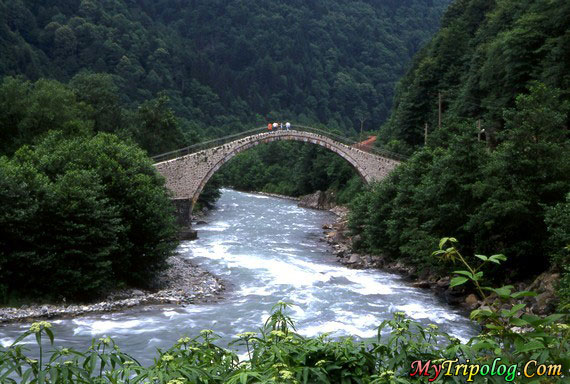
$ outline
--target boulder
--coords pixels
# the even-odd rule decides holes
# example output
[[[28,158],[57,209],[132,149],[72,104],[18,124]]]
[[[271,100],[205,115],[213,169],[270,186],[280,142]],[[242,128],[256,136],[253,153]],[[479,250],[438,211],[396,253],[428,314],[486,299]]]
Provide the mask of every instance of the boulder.
[[[431,284],[428,281],[424,280],[420,280],[413,283],[412,284],[413,287],[425,289],[430,288]]]
[[[527,290],[536,292],[538,296],[531,298],[529,298],[527,302],[532,312],[538,315],[546,315],[554,312],[558,304],[558,299],[556,287],[560,278],[560,274],[551,272],[544,272],[536,278],[534,282],[529,286]]]
[[[322,210],[327,210],[332,208],[335,204],[334,200],[334,195],[331,193],[320,191],[315,192],[315,193],[303,196],[299,198],[298,206],[301,207]]]
[[[478,307],[479,303],[479,301],[476,295],[473,294],[469,294],[465,299],[465,303],[467,307],[471,310],[472,310]]]
[[[358,263],[360,260],[360,258],[358,254],[352,254],[347,262],[347,263],[352,264]]]
[[[178,236],[180,240],[196,240],[197,238],[197,231],[189,228],[187,229],[180,230]]]

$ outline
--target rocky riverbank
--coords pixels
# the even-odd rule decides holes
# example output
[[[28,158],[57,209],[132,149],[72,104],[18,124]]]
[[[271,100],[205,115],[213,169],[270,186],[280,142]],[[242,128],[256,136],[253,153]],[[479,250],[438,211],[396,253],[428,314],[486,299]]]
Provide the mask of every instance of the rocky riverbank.
[[[448,303],[469,310],[475,309],[485,305],[471,292],[466,290],[464,286],[452,288],[450,286],[450,277],[441,277],[425,271],[418,271],[412,266],[406,265],[401,262],[392,262],[379,255],[361,254],[353,251],[353,246],[360,241],[359,236],[350,237],[348,229],[348,208],[340,206],[328,208],[322,195],[313,194],[300,199],[310,203],[305,205],[310,208],[327,209],[337,215],[333,223],[323,225],[324,235],[323,240],[330,244],[333,252],[340,263],[350,268],[361,269],[369,269],[374,268],[402,275],[409,280],[412,286],[419,288],[431,290]],[[537,292],[538,296],[523,299],[532,313],[539,315],[546,315],[554,312],[557,304],[556,286],[560,276],[553,272],[545,272],[532,281],[515,283],[515,290],[531,290]]]
[[[173,304],[193,304],[220,300],[226,287],[222,280],[179,255],[174,255],[168,259],[169,268],[159,275],[153,283],[154,289],[150,290],[127,289],[115,292],[102,301],[85,305],[75,304],[67,305],[63,304],[27,305],[17,308],[0,308],[0,323],[27,321],[38,319],[69,318],[95,313],[108,312],[113,312],[144,305]]]

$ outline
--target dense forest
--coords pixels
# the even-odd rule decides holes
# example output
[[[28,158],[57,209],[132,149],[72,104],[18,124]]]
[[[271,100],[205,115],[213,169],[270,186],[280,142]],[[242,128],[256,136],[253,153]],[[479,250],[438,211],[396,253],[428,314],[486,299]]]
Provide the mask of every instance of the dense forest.
[[[144,287],[164,265],[177,243],[172,203],[148,156],[279,120],[305,123],[353,137],[379,132],[378,146],[409,155],[409,159],[383,181],[366,188],[344,161],[318,147],[296,143],[272,143],[241,154],[214,178],[201,203],[209,206],[217,198],[217,185],[298,195],[321,189],[337,189],[340,202],[351,202],[350,228],[355,249],[416,267],[416,275],[451,276],[450,286],[467,286],[485,304],[469,316],[481,326],[481,333],[465,343],[431,324],[424,326],[398,312],[378,326],[377,338],[365,342],[351,338],[305,337],[297,334],[288,303],[278,302],[258,331],[236,334],[229,351],[220,347],[214,330],[202,330],[197,337],[181,337],[170,350],[157,349],[154,363],[146,368],[107,337],[95,338],[85,352],[58,345],[50,322],[36,322],[9,346],[0,345],[0,381],[15,382],[236,383],[423,383],[433,379],[409,373],[418,361],[460,364],[450,381],[555,383],[567,380],[570,366],[570,129],[570,3],[566,0],[453,0],[435,0],[239,0],[107,0],[0,0],[0,305],[15,305],[37,301],[89,300],[127,286]],[[540,317],[528,312],[521,299],[538,295],[518,285],[544,271],[560,274],[558,314]],[[549,377],[525,370],[529,364],[559,371]],[[247,358],[234,352],[237,346],[247,349]],[[36,339],[37,348],[31,349],[28,337]]]
[[[189,145],[208,138],[219,137],[276,120],[287,120],[315,125],[352,137],[361,129],[374,130],[388,117],[394,93],[394,86],[415,53],[437,28],[440,16],[450,0],[362,1],[243,1],[228,3],[222,0],[185,2],[177,1],[59,1],[50,3],[1,0],[0,9],[0,76],[21,76],[33,82],[44,77],[71,85],[77,101],[90,105],[88,113],[96,131],[112,132],[134,140],[152,155]],[[324,150],[304,149],[299,146],[285,147],[278,144],[271,147],[271,153],[287,152],[291,155],[271,167],[279,176],[298,166],[303,158],[306,173],[314,176],[302,178],[299,173],[291,174],[284,180],[264,181],[268,163],[250,172],[250,184],[236,183],[230,170],[210,184],[200,203],[211,206],[217,185],[224,184],[247,190],[260,190],[297,195],[320,189],[356,190],[357,176],[349,183],[344,175],[352,169],[343,164],[340,179],[315,165],[321,157],[338,164],[333,155]],[[19,145],[31,141],[37,132],[30,134],[10,123],[10,127],[0,131],[3,153],[12,153]],[[248,154],[235,159],[238,168],[268,155],[260,153]],[[139,107],[147,110],[143,123]]]
[[[181,120],[184,130],[204,135],[227,134],[245,124],[264,122],[268,119],[283,119],[322,124],[350,133],[359,126],[358,118],[366,117],[368,128],[376,127],[387,118],[392,102],[394,84],[403,73],[409,60],[436,29],[443,9],[450,2],[445,0],[365,1],[345,2],[337,0],[297,1],[239,1],[230,3],[220,0],[168,1],[121,1],[63,0],[48,2],[2,0],[0,6],[0,75],[22,75],[31,80],[46,77],[68,83],[78,72],[109,73],[118,89],[121,101],[130,106],[155,97],[159,91],[169,96],[173,110]]]
[[[456,236],[468,254],[500,252],[509,256],[508,273],[496,271],[490,275],[503,282],[514,282],[533,277],[546,270],[565,274],[560,287],[562,303],[570,303],[570,226],[568,204],[570,197],[570,49],[570,3],[563,0],[490,1],[486,0],[458,0],[451,5],[443,18],[441,29],[415,59],[412,67],[399,83],[393,111],[389,121],[380,128],[379,142],[385,147],[413,153],[412,157],[389,178],[358,198],[353,207],[352,229],[361,236],[360,248],[417,266],[419,270],[447,273],[454,268],[453,264],[436,262],[430,254],[440,237]],[[438,94],[442,94],[442,123],[438,129]],[[423,131],[427,122],[429,130],[426,146]]]
[[[138,146],[150,156],[262,125],[268,121],[287,120],[315,125],[350,137],[379,126],[389,116],[395,83],[420,47],[435,32],[448,0],[364,1],[235,1],[122,1],[64,0],[45,2],[28,0],[0,1],[0,148],[2,181],[0,223],[0,301],[17,300],[19,292],[58,299],[50,294],[65,288],[69,297],[90,298],[117,285],[139,285],[151,271],[158,271],[172,246],[173,225],[158,179],[149,178],[149,161],[137,150]],[[339,201],[348,202],[363,186],[347,163],[323,149],[297,143],[275,143],[241,155],[211,181],[200,197],[200,206],[213,206],[220,185],[298,195],[321,189],[339,189]],[[63,252],[69,235],[59,229],[63,225],[82,234],[70,247],[77,253]],[[137,264],[135,274],[125,274],[137,252],[145,247],[146,259]],[[144,198],[119,189],[129,182],[137,184],[148,194]],[[164,228],[146,236],[153,226],[138,223],[140,213]],[[73,258],[88,258],[85,268],[74,268]],[[47,270],[47,265],[70,264],[70,269]],[[99,250],[88,245],[106,238]],[[18,195],[25,196],[20,204],[9,204]],[[49,286],[54,273],[61,286]],[[68,149],[76,145],[89,152],[83,153]],[[71,208],[59,209],[65,201],[73,202]],[[117,178],[111,177],[112,169],[122,170]],[[32,262],[20,269],[25,258]],[[106,151],[101,148],[102,143],[110,143]],[[86,228],[89,220],[99,224]],[[21,275],[35,276],[26,281]]]
[[[414,58],[412,67],[398,84],[393,110],[387,123],[382,126],[379,143],[401,150],[413,150],[424,143],[424,127],[426,122],[431,133],[438,125],[438,103],[440,94],[443,118],[449,120],[480,120],[487,139],[493,147],[500,138],[496,137],[505,124],[503,109],[515,107],[516,94],[528,92],[529,81],[535,80],[563,91],[561,97],[566,100],[570,97],[570,19],[570,3],[562,0],[545,1],[539,0],[508,1],[482,0],[456,0],[447,10],[442,20],[441,29],[427,46]]]

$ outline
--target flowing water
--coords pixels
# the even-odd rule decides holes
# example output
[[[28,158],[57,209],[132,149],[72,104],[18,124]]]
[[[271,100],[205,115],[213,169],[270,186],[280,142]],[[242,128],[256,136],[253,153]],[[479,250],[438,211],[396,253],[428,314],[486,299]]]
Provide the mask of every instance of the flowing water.
[[[225,346],[237,333],[257,330],[268,316],[272,306],[281,300],[296,304],[291,314],[301,335],[310,336],[332,331],[332,336],[355,335],[364,338],[375,337],[377,327],[381,321],[392,317],[393,312],[400,311],[426,324],[433,323],[463,340],[476,334],[476,327],[461,313],[445,304],[430,292],[411,287],[398,276],[376,270],[352,270],[338,264],[325,243],[320,241],[323,223],[333,221],[332,213],[299,208],[294,201],[224,190],[216,209],[207,217],[208,224],[196,227],[199,232],[199,240],[181,243],[179,252],[228,282],[229,288],[222,301],[212,304],[180,306],[158,306],[129,310],[118,313],[91,315],[74,319],[53,321],[57,344],[84,349],[90,344],[92,338],[111,336],[126,351],[145,363],[152,361],[157,348],[169,348],[182,336],[194,336],[204,329],[211,329],[221,336],[220,345]],[[0,325],[0,343],[6,345],[27,328],[29,324]]]

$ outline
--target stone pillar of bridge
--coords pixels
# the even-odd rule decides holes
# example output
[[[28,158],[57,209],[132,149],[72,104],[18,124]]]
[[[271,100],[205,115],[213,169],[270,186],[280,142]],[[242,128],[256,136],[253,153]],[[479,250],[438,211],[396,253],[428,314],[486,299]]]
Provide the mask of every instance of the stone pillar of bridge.
[[[176,222],[180,229],[179,232],[179,236],[180,240],[193,240],[197,238],[197,231],[191,228],[191,222],[192,200],[188,199],[172,199],[175,208],[175,212]]]

